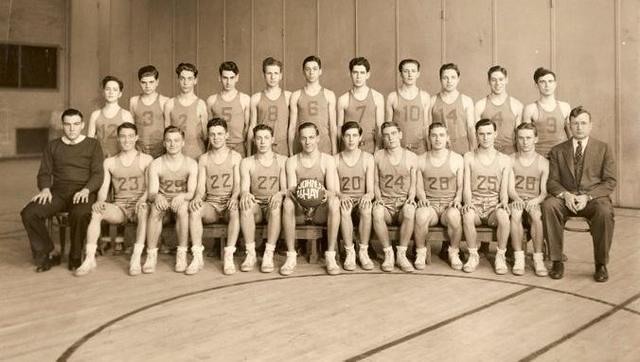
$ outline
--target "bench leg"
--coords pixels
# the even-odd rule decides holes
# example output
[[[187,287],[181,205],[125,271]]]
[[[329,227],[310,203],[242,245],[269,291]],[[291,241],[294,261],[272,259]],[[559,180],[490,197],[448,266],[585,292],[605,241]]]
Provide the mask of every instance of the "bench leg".
[[[317,264],[319,259],[318,254],[318,248],[317,239],[310,239],[308,240],[307,241],[307,248],[308,248],[307,252],[309,259],[309,263],[313,264]]]

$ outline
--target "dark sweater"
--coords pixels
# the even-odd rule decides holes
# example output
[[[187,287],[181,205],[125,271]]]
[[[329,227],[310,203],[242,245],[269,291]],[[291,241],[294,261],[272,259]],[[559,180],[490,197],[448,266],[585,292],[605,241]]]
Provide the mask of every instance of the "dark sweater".
[[[77,144],[70,145],[63,142],[61,138],[56,139],[50,142],[45,148],[37,178],[37,183],[40,190],[44,188],[61,189],[78,189],[87,188],[92,193],[97,191],[100,187],[103,181],[103,153],[99,143],[96,139],[87,137],[84,140]]]

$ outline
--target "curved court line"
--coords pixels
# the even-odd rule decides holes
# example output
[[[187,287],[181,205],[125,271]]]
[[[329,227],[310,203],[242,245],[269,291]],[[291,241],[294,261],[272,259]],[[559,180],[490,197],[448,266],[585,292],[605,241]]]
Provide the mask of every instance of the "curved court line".
[[[483,277],[477,277],[469,275],[456,275],[436,273],[415,273],[409,274],[405,273],[371,272],[362,271],[358,272],[343,273],[336,276],[331,276],[324,273],[292,276],[278,276],[271,278],[246,281],[234,283],[203,289],[181,294],[146,305],[121,315],[99,326],[80,338],[64,351],[57,359],[57,361],[67,361],[75,351],[92,338],[107,328],[126,318],[160,305],[180,299],[213,291],[246,285],[262,283],[262,282],[321,277],[335,278],[353,275],[385,275],[389,276],[438,277],[444,277],[487,281],[529,287],[523,290],[539,289],[557,293],[564,294],[606,305],[640,315],[640,312],[626,308],[626,304],[620,305],[592,297],[586,296],[571,292],[525,283],[507,280],[500,280]]]

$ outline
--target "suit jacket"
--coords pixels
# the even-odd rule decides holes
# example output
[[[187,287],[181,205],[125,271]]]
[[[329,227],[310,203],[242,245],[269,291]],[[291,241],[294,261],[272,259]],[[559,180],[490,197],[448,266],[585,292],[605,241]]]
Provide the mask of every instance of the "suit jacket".
[[[574,155],[572,140],[570,139],[553,147],[549,154],[549,175],[547,185],[548,192],[552,195],[556,195],[566,191],[576,194],[587,194],[594,198],[603,197],[608,197],[614,190],[616,186],[616,167],[612,151],[607,144],[590,136],[584,151],[584,160],[582,176],[581,180],[576,180],[575,176]]]

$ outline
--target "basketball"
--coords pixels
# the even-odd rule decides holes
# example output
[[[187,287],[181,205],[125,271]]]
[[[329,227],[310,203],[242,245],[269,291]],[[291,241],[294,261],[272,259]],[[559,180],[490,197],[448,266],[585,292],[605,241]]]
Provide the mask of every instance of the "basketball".
[[[297,184],[296,191],[296,197],[300,205],[306,208],[314,208],[319,206],[322,202],[325,196],[325,191],[323,186],[318,180],[314,179],[304,179]]]

